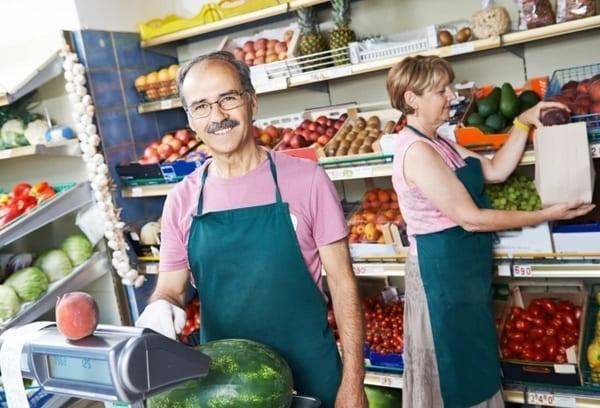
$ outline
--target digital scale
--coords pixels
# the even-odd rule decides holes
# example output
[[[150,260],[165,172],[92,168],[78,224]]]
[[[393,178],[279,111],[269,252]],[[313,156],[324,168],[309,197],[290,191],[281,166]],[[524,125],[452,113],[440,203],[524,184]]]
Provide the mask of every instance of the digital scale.
[[[104,401],[106,406],[124,406],[141,407],[144,400],[150,395],[166,389],[183,381],[207,376],[210,362],[210,357],[148,329],[105,325],[99,325],[93,336],[76,341],[67,340],[52,324],[35,332],[31,337],[23,342],[21,357],[21,372],[24,377],[35,379],[46,393],[61,395],[87,400]],[[0,336],[0,347],[4,340]]]

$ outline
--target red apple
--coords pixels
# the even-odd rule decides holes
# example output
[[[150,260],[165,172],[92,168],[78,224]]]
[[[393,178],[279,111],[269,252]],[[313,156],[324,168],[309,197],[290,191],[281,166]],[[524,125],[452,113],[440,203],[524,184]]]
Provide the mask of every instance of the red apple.
[[[290,142],[290,146],[295,149],[300,148],[306,147],[308,145],[306,139],[303,137],[299,135],[295,135],[291,140]]]
[[[252,52],[254,52],[254,42],[252,41],[247,41],[243,46],[243,51],[247,53]]]
[[[193,138],[189,140],[187,144],[188,148],[192,148],[193,147],[198,143],[196,139],[194,138]]]
[[[301,136],[302,135],[304,139],[308,140],[310,136],[311,132],[309,129],[305,129],[301,132]]]
[[[161,158],[160,157],[158,153],[159,152],[156,152],[145,158],[147,163],[155,163],[159,162]]]
[[[319,124],[324,125],[327,123],[328,119],[326,116],[322,115],[315,120],[319,123]]]
[[[168,133],[164,135],[161,140],[161,144],[168,144],[168,143],[174,136],[172,134]]]
[[[184,145],[188,143],[188,142],[192,137],[191,132],[190,132],[186,129],[180,129],[175,132],[175,133],[174,137],[180,141]]]
[[[186,146],[182,146],[178,151],[179,156],[183,156],[188,150],[188,147]]]
[[[153,148],[151,149],[157,150],[160,144],[160,143],[155,141],[156,142],[149,143],[151,144],[147,147]]]
[[[328,143],[329,139],[327,136],[323,135],[321,137],[320,135],[316,141],[322,146],[324,146]]]
[[[179,139],[173,138],[174,139],[170,140],[168,144],[173,148],[173,151],[178,151],[183,145],[181,141]]]
[[[316,132],[310,132],[308,139],[308,140],[312,142],[316,142],[320,135],[319,133],[315,131]]]
[[[158,152],[161,158],[166,158],[173,154],[173,148],[168,144],[161,144],[158,149]]]
[[[283,143],[288,144],[291,140],[294,134],[292,131],[285,131],[282,138]]]
[[[343,125],[344,125],[345,121],[339,120],[335,122],[334,125],[333,125],[336,130],[340,129]]]
[[[327,119],[327,122],[326,120],[325,126],[330,127],[332,127],[334,122],[332,119]]]
[[[325,129],[324,126],[319,125],[317,126],[316,127],[315,131],[321,135],[325,133]]]
[[[307,129],[311,131],[315,131],[317,127],[317,124],[313,122],[312,122],[308,124]]]
[[[345,114],[340,115],[339,120],[344,121],[348,118],[348,114],[344,113]]]
[[[325,130],[325,135],[331,138],[332,137],[335,135],[336,131],[336,129],[332,127],[330,127]]]

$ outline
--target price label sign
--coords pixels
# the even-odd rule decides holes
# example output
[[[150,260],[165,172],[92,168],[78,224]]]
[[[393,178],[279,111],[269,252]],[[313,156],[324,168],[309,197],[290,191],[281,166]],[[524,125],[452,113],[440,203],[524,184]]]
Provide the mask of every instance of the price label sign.
[[[553,393],[537,392],[527,392],[527,404],[534,405],[552,406],[556,406],[555,403],[555,397]]]
[[[402,386],[402,378],[398,376],[391,376],[381,375],[379,381],[380,385],[388,387],[397,388],[401,388]]]
[[[466,42],[461,44],[451,45],[450,48],[449,55],[457,55],[469,53],[473,52],[475,49],[474,43],[472,42]]]
[[[380,265],[364,265],[356,264],[352,266],[354,272],[356,276],[383,276],[385,273],[385,268]]]
[[[173,108],[173,101],[171,100],[164,100],[160,102],[160,109],[169,109]]]
[[[330,169],[326,170],[331,180],[345,180],[359,178],[372,177],[373,173],[372,167],[364,166],[365,167],[344,168],[334,169]]]
[[[532,269],[530,265],[514,265],[513,268],[513,276],[516,277],[531,277],[532,275]]]
[[[143,191],[142,187],[135,187],[131,188],[131,196],[134,197],[140,197],[143,195]]]

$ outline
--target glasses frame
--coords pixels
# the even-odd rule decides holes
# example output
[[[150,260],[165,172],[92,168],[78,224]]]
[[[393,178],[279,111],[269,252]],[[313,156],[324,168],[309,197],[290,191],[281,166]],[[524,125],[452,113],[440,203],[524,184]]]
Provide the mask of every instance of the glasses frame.
[[[236,106],[227,109],[222,106],[220,102],[226,97],[232,95],[236,95],[241,97],[245,95],[245,94],[249,94],[249,91],[247,89],[240,91],[233,91],[225,95],[223,95],[213,102],[205,101],[200,103],[209,105],[209,110],[207,114],[203,116],[198,116],[193,114],[192,110],[192,106],[185,107],[186,112],[194,119],[202,119],[206,118],[210,116],[212,112],[213,105],[218,105],[221,110],[226,111],[230,111],[234,109],[238,108],[242,106],[247,102],[242,99],[240,104]]]

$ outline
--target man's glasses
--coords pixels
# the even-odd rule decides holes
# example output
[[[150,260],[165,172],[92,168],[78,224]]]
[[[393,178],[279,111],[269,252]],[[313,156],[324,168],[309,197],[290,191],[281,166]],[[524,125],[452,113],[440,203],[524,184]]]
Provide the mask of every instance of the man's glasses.
[[[195,103],[187,108],[188,113],[194,118],[199,119],[207,117],[210,115],[213,105],[218,104],[221,110],[228,111],[241,106],[245,103],[244,96],[248,91],[245,90],[241,92],[235,91],[222,96],[215,102],[206,102],[206,101]]]

